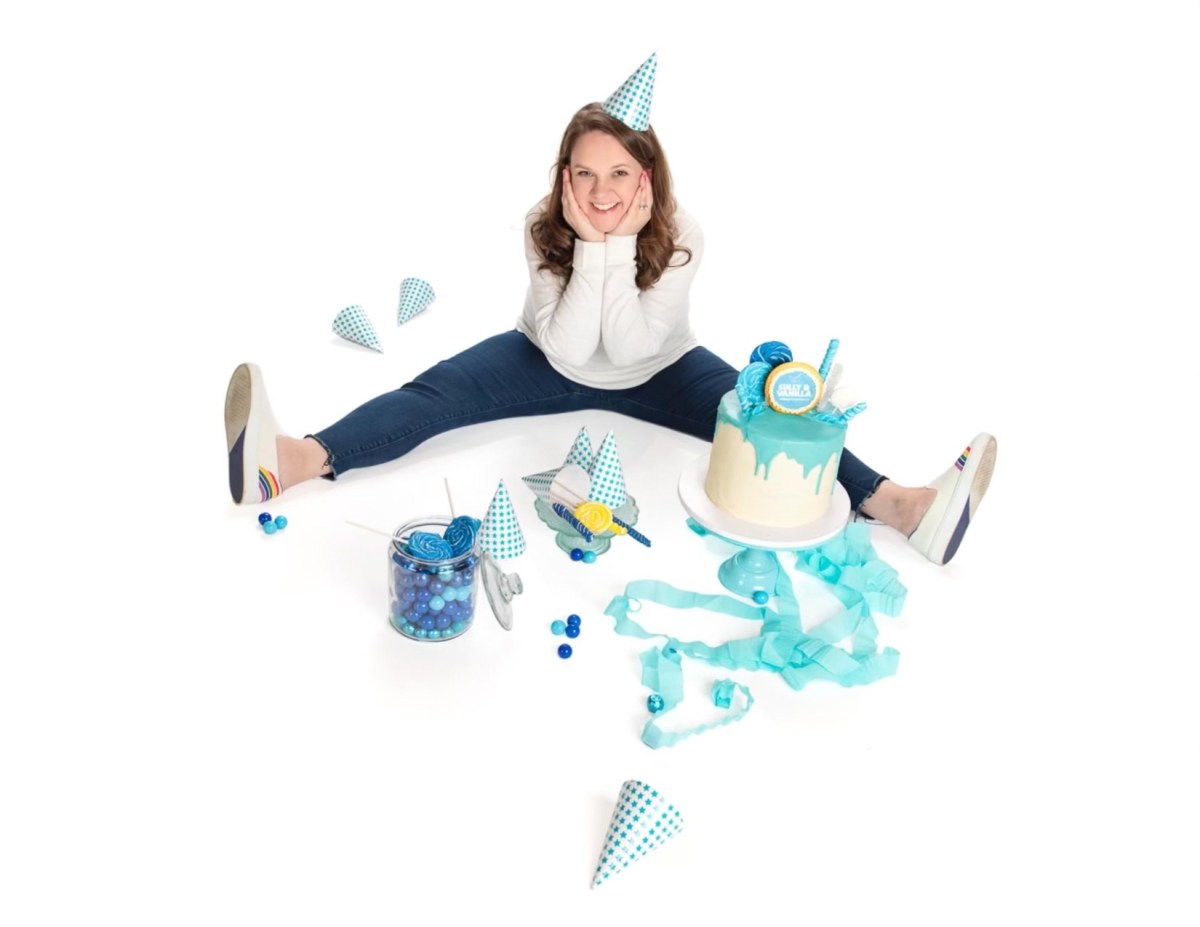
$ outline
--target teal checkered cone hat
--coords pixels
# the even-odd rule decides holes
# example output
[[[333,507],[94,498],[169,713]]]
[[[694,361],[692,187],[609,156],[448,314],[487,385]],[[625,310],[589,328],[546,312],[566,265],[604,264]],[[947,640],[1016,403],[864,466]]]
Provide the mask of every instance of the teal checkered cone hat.
[[[486,513],[480,531],[480,547],[497,560],[515,557],[526,551],[526,542],[504,482],[501,480]]]
[[[636,131],[645,131],[650,125],[650,112],[657,62],[655,52],[601,105],[605,112]]]

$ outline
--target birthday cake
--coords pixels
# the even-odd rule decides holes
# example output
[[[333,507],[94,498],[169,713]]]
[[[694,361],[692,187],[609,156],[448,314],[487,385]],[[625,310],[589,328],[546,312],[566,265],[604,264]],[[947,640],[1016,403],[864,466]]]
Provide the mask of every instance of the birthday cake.
[[[848,421],[864,409],[864,403],[837,405],[834,386],[839,370],[831,365],[839,342],[833,340],[819,368],[792,360],[791,350],[781,342],[768,342],[757,347],[738,377],[736,389],[725,394],[719,403],[705,486],[707,497],[721,510],[746,522],[773,527],[798,527],[817,521],[830,509]]]

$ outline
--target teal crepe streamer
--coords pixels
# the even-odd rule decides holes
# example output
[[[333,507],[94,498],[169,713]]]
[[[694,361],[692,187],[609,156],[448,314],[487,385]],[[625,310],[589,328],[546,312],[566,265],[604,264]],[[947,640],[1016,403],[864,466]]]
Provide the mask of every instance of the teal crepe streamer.
[[[682,656],[732,670],[764,670],[778,673],[789,687],[798,690],[817,678],[847,686],[868,684],[896,673],[899,653],[891,648],[877,650],[878,631],[873,612],[893,617],[901,612],[907,593],[896,570],[876,557],[866,525],[850,524],[840,535],[817,547],[794,552],[797,570],[821,579],[844,608],[806,633],[801,627],[799,606],[786,571],[779,570],[774,592],[776,607],[756,606],[731,596],[682,590],[658,580],[636,580],[611,601],[605,613],[613,618],[616,633],[637,638],[666,637],[666,644],[642,653],[642,683],[663,697],[664,708],[646,723],[641,739],[650,747],[670,746],[691,735],[742,719],[754,702],[748,688],[724,679],[714,686],[714,705],[728,709],[735,688],[742,690],[747,704],[717,722],[675,733],[663,731],[657,722],[683,699]],[[629,615],[637,613],[646,601],[677,609],[703,609],[762,624],[759,636],[711,646],[700,641],[683,641],[646,629]],[[710,533],[690,519],[687,525],[699,535]],[[849,640],[849,652],[837,644]]]

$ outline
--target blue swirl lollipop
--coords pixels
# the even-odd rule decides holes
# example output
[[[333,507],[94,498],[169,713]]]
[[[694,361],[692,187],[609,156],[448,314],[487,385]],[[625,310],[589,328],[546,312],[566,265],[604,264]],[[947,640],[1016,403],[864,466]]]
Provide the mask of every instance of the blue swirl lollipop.
[[[470,552],[474,547],[481,522],[469,516],[456,516],[443,532],[443,539],[451,545],[453,556],[457,557]]]
[[[773,367],[793,360],[792,353],[787,345],[778,341],[768,341],[757,346],[752,353],[750,359],[751,363],[764,362]]]
[[[742,370],[737,378],[736,390],[743,413],[749,417],[759,414],[765,407],[765,382],[772,369],[772,365],[764,361],[754,361]]]
[[[407,542],[407,550],[410,555],[424,561],[438,561],[451,559],[455,555],[451,543],[440,536],[430,532],[417,531],[410,535]]]

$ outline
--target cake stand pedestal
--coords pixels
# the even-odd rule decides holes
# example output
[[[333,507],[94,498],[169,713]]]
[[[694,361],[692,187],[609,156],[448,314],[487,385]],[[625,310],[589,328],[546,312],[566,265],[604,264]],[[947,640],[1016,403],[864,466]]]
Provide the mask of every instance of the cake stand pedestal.
[[[838,535],[846,525],[850,510],[849,496],[840,483],[836,483],[830,507],[824,516],[812,523],[797,527],[777,527],[758,525],[732,516],[717,507],[708,497],[704,488],[708,464],[707,454],[684,469],[680,477],[678,488],[680,501],[690,517],[711,533],[743,548],[722,563],[718,571],[719,580],[730,591],[749,598],[762,606],[774,592],[780,564],[774,552],[780,550],[798,550],[816,546]]]

